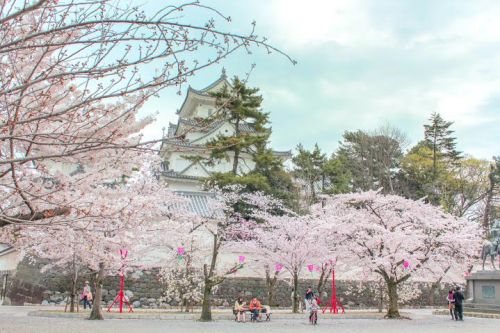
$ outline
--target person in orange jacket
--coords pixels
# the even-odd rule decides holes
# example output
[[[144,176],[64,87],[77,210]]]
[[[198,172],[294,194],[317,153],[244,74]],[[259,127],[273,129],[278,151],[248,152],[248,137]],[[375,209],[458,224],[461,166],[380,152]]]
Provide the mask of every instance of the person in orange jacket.
[[[262,308],[262,306],[259,300],[255,297],[254,297],[249,304],[249,309],[251,313],[251,321],[256,321]]]

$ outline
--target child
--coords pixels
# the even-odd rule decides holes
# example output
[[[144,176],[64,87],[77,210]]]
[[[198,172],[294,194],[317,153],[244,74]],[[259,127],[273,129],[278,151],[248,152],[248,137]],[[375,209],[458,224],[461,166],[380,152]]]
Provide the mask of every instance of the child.
[[[313,298],[308,301],[309,302],[308,307],[309,305],[310,314],[309,319],[312,324],[316,324],[317,322],[317,314],[319,307],[318,303],[316,299],[317,298]]]

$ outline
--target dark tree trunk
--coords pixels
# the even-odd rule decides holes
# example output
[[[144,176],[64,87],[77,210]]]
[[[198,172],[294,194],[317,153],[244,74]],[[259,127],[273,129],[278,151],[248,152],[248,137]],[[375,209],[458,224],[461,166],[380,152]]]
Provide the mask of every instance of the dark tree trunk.
[[[395,281],[391,279],[387,280],[386,280],[388,292],[388,296],[389,300],[388,309],[387,313],[385,317],[388,318],[401,318],[399,311],[398,304],[398,300],[397,285]]]
[[[100,263],[99,266],[99,270],[96,277],[95,286],[95,294],[93,298],[93,304],[92,311],[91,311],[89,319],[92,320],[102,320],[104,319],[102,311],[102,283],[104,276],[104,272],[105,268],[104,263]]]
[[[210,321],[212,320],[211,311],[211,304],[212,288],[211,284],[206,281],[205,282],[204,293],[203,297],[202,310],[200,321]]]
[[[78,270],[76,266],[76,264],[74,261],[73,266],[74,274],[72,278],[71,284],[70,299],[70,311],[71,313],[75,312],[75,301],[77,293],[77,286],[78,274]]]
[[[276,272],[272,278],[271,277],[270,268],[267,266],[265,270],[266,278],[267,295],[268,297],[267,302],[270,307],[274,307],[275,305],[274,299],[276,283],[277,283],[277,276]]]
[[[297,313],[299,312],[299,308],[298,289],[298,274],[299,273],[295,272],[293,274],[293,310],[292,308],[293,313]]]
[[[322,267],[320,276],[318,281],[317,288],[318,293],[320,297],[327,282],[332,272],[333,267],[327,264],[323,264]]]
[[[232,169],[232,173],[235,175],[237,175],[238,167],[239,160],[240,150],[237,146],[235,146],[234,151],[234,157]],[[239,135],[240,137],[240,129],[239,127],[240,119],[237,119],[237,120],[235,124],[235,135],[237,138],[237,140],[240,140]]]
[[[384,304],[384,286],[382,281],[380,281],[379,284],[378,288],[379,290],[379,297],[378,312],[381,313],[382,313]]]
[[[212,291],[213,287],[218,284],[223,282],[224,278],[218,279],[215,283],[213,280],[215,274],[215,270],[217,262],[218,253],[220,246],[219,238],[217,234],[213,234],[213,245],[211,262],[209,268],[206,263],[203,268],[204,276],[204,292],[202,306],[202,311],[200,319],[202,321],[212,321],[211,310],[211,301]]]

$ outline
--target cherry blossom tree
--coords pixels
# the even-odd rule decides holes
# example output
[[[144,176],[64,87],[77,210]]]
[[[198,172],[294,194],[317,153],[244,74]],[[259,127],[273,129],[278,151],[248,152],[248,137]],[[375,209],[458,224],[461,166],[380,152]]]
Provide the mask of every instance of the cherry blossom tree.
[[[206,211],[200,214],[186,215],[183,223],[178,223],[175,228],[162,239],[157,241],[156,246],[164,246],[172,250],[182,247],[186,251],[185,256],[189,260],[193,274],[200,274],[203,282],[202,295],[202,311],[200,321],[212,321],[211,306],[213,290],[229,276],[234,274],[244,266],[244,258],[235,257],[234,260],[222,258],[222,254],[230,253],[234,243],[238,241],[242,234],[240,226],[246,219],[236,210],[237,204],[243,200],[240,187],[234,186],[229,188],[219,189],[214,192],[212,197],[207,197]],[[163,266],[168,270],[172,264],[171,257],[164,260]]]
[[[293,289],[293,312],[298,312],[299,305],[298,282],[301,275],[308,264],[324,262],[332,255],[332,249],[328,247],[322,234],[321,224],[322,220],[317,219],[315,215],[297,215],[283,207],[279,201],[259,193],[247,195],[246,202],[256,207],[252,212],[252,216],[258,223],[248,226],[249,239],[244,243],[248,248],[269,261],[280,264],[292,277]]]
[[[157,96],[162,89],[172,87],[178,89],[191,76],[240,50],[251,52],[252,48],[260,47],[269,52],[282,53],[255,33],[255,23],[250,26],[249,33],[240,35],[223,30],[231,20],[215,9],[202,5],[198,1],[166,5],[151,15],[142,9],[111,0],[80,1],[72,0],[0,0],[0,228],[9,224],[34,224],[43,226],[50,222],[62,222],[71,211],[73,219],[89,213],[91,203],[82,201],[92,184],[99,184],[129,173],[144,150],[154,149],[152,145],[160,140],[144,142],[139,133],[153,118],[137,121],[137,112],[150,97]],[[191,22],[195,13],[205,17],[205,21]]]
[[[200,256],[201,252],[194,248],[195,242],[189,242],[190,248],[178,247],[176,251],[170,251],[169,256],[165,261],[167,265],[161,269],[160,274],[161,280],[165,285],[164,296],[167,302],[174,301],[178,303],[181,307],[181,311],[185,310],[187,313],[195,305],[200,303],[203,298],[203,289],[204,285],[203,274],[200,263],[202,259]]]
[[[102,281],[106,275],[118,275],[123,264],[129,269],[136,267],[144,267],[143,255],[160,233],[168,233],[175,225],[172,219],[179,220],[180,211],[173,208],[183,204],[185,200],[175,195],[155,178],[150,164],[146,164],[120,181],[94,185],[93,190],[80,199],[88,202],[91,208],[89,212],[82,217],[73,210],[65,217],[72,223],[52,223],[41,229],[36,225],[20,225],[11,224],[1,229],[0,240],[10,244],[31,256],[49,260],[51,266],[61,267],[75,261],[95,273],[95,287],[94,305],[89,319],[103,319],[101,304]],[[120,249],[127,249],[130,253],[125,262],[120,257]],[[74,299],[75,289],[70,291]]]
[[[436,277],[443,276],[451,261],[456,276],[462,277],[476,254],[481,238],[481,231],[479,226],[464,219],[458,218],[443,212],[440,208],[427,204],[422,201],[415,201],[392,195],[383,195],[377,191],[339,195],[325,198],[322,206],[316,206],[314,210],[318,217],[324,219],[324,228],[331,241],[340,242],[338,253],[361,269],[366,278],[376,280],[377,276],[382,278],[386,285],[388,301],[387,318],[400,318],[398,307],[398,289],[403,283],[420,280],[434,281]]]

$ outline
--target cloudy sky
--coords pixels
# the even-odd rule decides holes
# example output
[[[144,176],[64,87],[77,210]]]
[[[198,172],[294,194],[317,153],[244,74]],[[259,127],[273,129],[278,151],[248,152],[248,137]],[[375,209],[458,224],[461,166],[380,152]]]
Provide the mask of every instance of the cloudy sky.
[[[433,111],[439,112],[447,120],[453,121],[460,150],[484,159],[500,153],[500,17],[500,1],[436,0],[405,1],[395,0],[250,0],[201,1],[232,17],[232,25],[223,27],[238,32],[248,31],[253,20],[257,21],[257,32],[298,61],[294,67],[282,55],[268,55],[262,50],[255,50],[252,55],[236,54],[218,67],[209,69],[190,80],[189,85],[201,89],[219,77],[221,68],[225,66],[229,75],[245,76],[252,63],[256,64],[248,85],[259,87],[264,98],[263,109],[270,112],[273,130],[272,145],[275,149],[292,149],[300,142],[310,148],[316,141],[322,149],[330,153],[335,150],[344,131],[360,129],[370,130],[387,123],[405,130],[414,144],[423,137],[423,125]],[[185,96],[177,96],[174,91],[164,91],[160,98],[149,103],[143,112],[159,111],[158,122],[149,128],[147,135],[151,137],[161,135],[161,128],[175,119],[175,110],[180,107]],[[195,14],[193,20],[201,20],[202,16]]]

